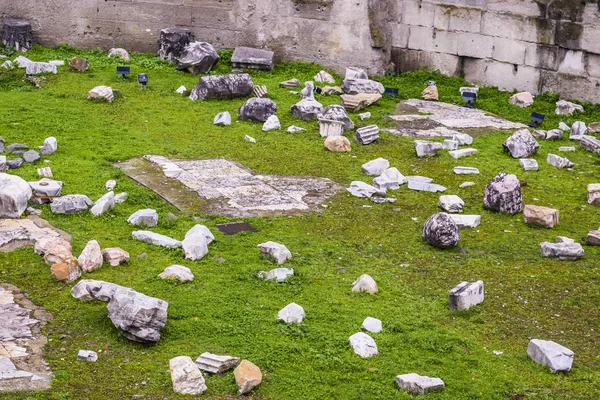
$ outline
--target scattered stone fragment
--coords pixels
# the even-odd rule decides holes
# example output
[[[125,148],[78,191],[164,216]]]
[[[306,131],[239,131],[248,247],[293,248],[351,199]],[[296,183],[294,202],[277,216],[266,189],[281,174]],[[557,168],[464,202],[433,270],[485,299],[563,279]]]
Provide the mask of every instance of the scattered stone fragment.
[[[542,140],[546,139],[547,132],[543,130],[533,130],[532,134],[534,138]]]
[[[556,102],[556,108],[555,113],[558,115],[573,115],[573,113],[577,111],[583,113],[584,109],[581,105],[575,104],[574,103],[563,100]]]
[[[103,255],[99,243],[95,240],[90,240],[87,244],[78,258],[79,265],[83,270],[88,273],[101,268],[103,263]]]
[[[4,69],[13,69],[15,67],[13,63],[13,62],[10,61],[8,60],[3,63],[2,64],[0,67]]]
[[[178,94],[184,95],[185,93],[186,91],[187,93],[187,88],[183,85],[181,86],[177,89],[176,90],[175,92]]]
[[[63,66],[65,65],[65,61],[63,60],[52,60],[47,63],[54,65],[58,67],[59,66]]]
[[[537,161],[534,159],[520,159],[519,161],[521,168],[525,171],[538,171],[539,167]]]
[[[245,140],[251,143],[256,143],[256,140],[250,136],[249,135],[245,135]]]
[[[272,259],[278,264],[280,265],[284,263],[288,260],[292,260],[292,255],[285,245],[270,241],[267,241],[269,242],[262,243],[258,245],[258,249],[263,257]]]
[[[477,150],[473,148],[465,148],[467,149],[462,149],[450,151],[449,154],[451,157],[456,159],[464,157],[473,155],[477,153]]]
[[[190,43],[185,46],[180,56],[176,59],[177,63],[177,69],[182,71],[186,70],[193,74],[207,73],[213,69],[220,59],[219,55],[211,44],[206,42],[200,42],[196,41]]]
[[[492,211],[514,215],[522,211],[523,207],[521,188],[520,182],[516,176],[511,174],[500,173],[489,182],[485,189],[484,196],[484,208]]]
[[[98,358],[98,356],[96,352],[89,350],[78,350],[77,360],[81,361],[96,362]]]
[[[365,108],[366,108],[380,100],[382,98],[381,94],[375,93],[370,94],[364,93],[356,95],[346,95],[348,94],[341,95],[341,99],[342,105],[348,110],[352,112],[357,112]]]
[[[437,101],[439,100],[439,96],[437,87],[434,83],[433,85],[428,85],[423,91],[421,95],[422,99],[424,100],[433,101]]]
[[[181,245],[187,260],[196,261],[202,259],[208,252],[208,245],[214,240],[214,236],[206,226],[202,225],[196,225],[187,232],[184,239],[181,243]]]
[[[442,145],[442,149],[453,151],[451,150],[457,150],[459,146],[459,142],[456,140],[444,140],[443,144]]]
[[[450,218],[455,222],[460,231],[462,229],[474,228],[480,225],[481,221],[481,215],[475,215],[453,214],[449,214]]]
[[[466,174],[479,174],[480,172],[477,168],[469,167],[464,167],[458,166],[460,167],[454,167],[453,170],[454,173],[459,175]]]
[[[375,194],[381,194],[385,195],[385,194],[383,189],[379,189],[375,187],[361,181],[353,181],[350,186],[347,190],[349,192],[353,195],[360,198],[369,198]]]
[[[271,115],[271,117],[270,115],[264,124],[263,123],[262,131],[265,132],[275,130],[281,130],[281,125],[279,120],[277,116],[275,115]]]
[[[225,111],[220,113],[215,116],[213,124],[217,126],[227,126],[231,125],[231,116],[229,112]]]
[[[585,123],[580,121],[577,121],[572,125],[569,138],[571,140],[580,140],[587,132],[587,127]]]
[[[127,222],[132,225],[136,226],[155,227],[158,223],[158,215],[156,211],[151,209],[144,209],[142,210],[138,210],[127,219]]]
[[[446,189],[446,187],[436,184],[408,179],[408,188],[412,190],[420,191],[424,191],[433,193],[440,192],[444,192]]]
[[[587,136],[582,136],[580,140],[580,147],[588,151],[596,153],[600,153],[600,139],[597,138],[592,136],[589,136],[585,135]]]
[[[349,342],[353,349],[356,354],[363,358],[367,358],[372,357],[378,355],[378,351],[376,343],[372,337],[362,332],[359,332],[349,337]]]
[[[600,122],[595,122],[588,125],[588,133],[600,133]]]
[[[453,195],[443,195],[439,197],[439,202],[438,204],[440,208],[446,212],[451,213],[462,213],[464,206],[464,202],[459,196]]]
[[[373,278],[366,274],[362,274],[356,281],[352,283],[353,287],[352,288],[352,292],[365,292],[371,294],[377,293],[378,289],[377,285]]]
[[[70,61],[69,66],[70,70],[74,71],[83,72],[87,71],[89,68],[89,64],[88,60],[79,57],[75,57]]]
[[[351,143],[346,137],[342,136],[329,136],[324,140],[324,145],[329,151],[336,152],[347,152],[351,151]]]
[[[94,204],[87,196],[83,195],[68,195],[53,199],[53,200],[50,206],[51,212],[58,214],[72,214],[80,212],[86,211]]]
[[[384,191],[388,189],[395,190],[399,189],[400,185],[407,183],[408,180],[399,172],[397,168],[388,168],[378,177],[374,178],[373,182],[373,186],[379,190]]]
[[[256,365],[251,362],[247,360],[242,360],[242,362],[235,368],[234,372],[234,376],[239,389],[239,394],[246,394],[250,392],[257,386],[262,382],[262,374],[260,370]]]
[[[57,74],[57,66],[53,64],[44,62],[31,62],[26,65],[26,75],[38,75],[44,73],[48,73]]]
[[[39,204],[50,203],[52,199],[60,197],[62,189],[63,182],[52,180],[47,178],[43,178],[39,181],[35,182],[29,182],[32,192],[32,197],[31,201],[35,204]]]
[[[345,79],[368,79],[368,75],[367,74],[363,69],[355,67],[346,67],[345,72]]]
[[[452,218],[447,213],[436,213],[427,220],[422,231],[422,236],[425,241],[432,246],[437,248],[444,249],[455,247],[458,243],[460,239],[460,236],[458,227]]]
[[[222,356],[209,353],[203,353],[196,359],[195,363],[200,370],[214,374],[223,374],[228,371],[236,367],[240,360],[240,358],[228,356]]]
[[[276,268],[266,272],[267,271],[262,271],[258,273],[258,277],[265,280],[269,281],[270,280],[274,280],[279,283],[283,282],[289,277],[294,275],[294,270],[289,268]]]
[[[88,100],[105,100],[111,103],[114,99],[114,93],[112,88],[107,86],[98,86],[91,89],[88,93]]]
[[[25,162],[32,163],[40,160],[40,155],[37,151],[31,150],[30,150],[23,153],[22,158],[23,158]]]
[[[344,107],[339,105],[330,105],[325,107],[322,112],[317,115],[317,119],[320,121],[323,120],[332,121],[330,120],[342,122],[345,130],[350,130],[354,129],[354,124],[348,115]]]
[[[574,167],[574,163],[567,159],[554,154],[548,154],[547,159],[547,163],[557,168],[570,168]]]
[[[541,252],[544,257],[557,258],[562,261],[576,261],[584,256],[584,251],[583,247],[572,239],[561,237],[557,237],[556,243],[544,242],[541,245]]]
[[[305,98],[291,107],[291,115],[302,120],[307,121],[314,119],[322,112],[323,108],[322,104],[317,101],[313,98]]]
[[[287,130],[288,133],[297,133],[306,132],[306,129],[300,127],[294,126],[293,125],[287,128]]]
[[[322,95],[326,96],[331,95],[343,95],[344,93],[341,87],[337,86],[326,86],[322,88],[321,96]]]
[[[6,150],[11,151],[15,151],[19,150],[26,151],[30,148],[27,145],[18,143],[13,143],[15,144],[8,145],[6,148]]]
[[[359,143],[366,145],[370,144],[374,142],[379,139],[379,127],[376,125],[371,125],[361,128],[357,129],[355,135],[355,140]]]
[[[116,184],[117,184],[115,180],[108,180],[105,185],[106,190],[109,191],[113,190],[116,186]]]
[[[563,131],[559,129],[555,129],[548,131],[546,135],[546,140],[561,140],[563,137]]]
[[[255,85],[253,88],[253,93],[254,97],[261,98],[268,98],[268,94],[267,87],[264,85]]]
[[[117,204],[122,203],[126,201],[128,197],[128,194],[125,192],[124,192],[117,194],[114,198],[115,204]]]
[[[463,189],[471,186],[473,186],[476,184],[473,182],[463,182],[460,186],[459,184],[459,188]]]
[[[242,72],[248,70],[272,71],[274,66],[274,54],[272,51],[261,49],[246,47],[236,47],[231,59],[232,71],[235,72]]]
[[[315,75],[314,79],[316,82],[323,83],[335,84],[335,80],[332,75],[322,70],[316,75]]]
[[[570,133],[571,128],[565,123],[561,121],[559,124],[559,125],[558,129],[564,131],[564,132],[569,131]]]
[[[528,356],[535,362],[550,369],[551,373],[555,373],[561,371],[570,371],[574,357],[574,352],[567,348],[555,342],[536,339],[532,339],[529,343],[527,351]]]
[[[532,105],[534,101],[532,94],[528,92],[523,92],[515,94],[514,95],[510,97],[509,102],[510,104],[518,106],[522,108],[524,108],[528,107]]]
[[[50,270],[53,277],[58,281],[69,283],[75,282],[77,280],[81,277],[81,270],[78,264],[76,259],[71,258],[60,263],[56,263],[52,265]]]
[[[555,209],[540,206],[532,205],[526,205],[524,208],[524,215],[525,223],[529,224],[543,227],[548,228],[552,228],[558,225],[559,219],[559,211]]]
[[[165,279],[176,280],[182,282],[190,282],[194,280],[194,276],[190,269],[184,266],[178,265],[173,265],[166,268],[162,273],[158,275],[160,279]]]
[[[266,122],[270,116],[274,115],[277,111],[277,105],[272,100],[263,98],[251,98],[242,105],[238,111],[238,119],[246,121],[262,122]]]
[[[55,153],[57,151],[58,147],[57,139],[53,137],[50,137],[45,139],[43,146],[40,152],[41,152],[42,155],[51,155]]]
[[[291,79],[280,83],[279,86],[282,88],[297,88],[301,87],[301,83],[296,79]]]
[[[20,177],[4,173],[0,173],[0,217],[15,218],[19,218],[26,209],[28,205],[28,201],[32,196],[32,190],[29,184]]]
[[[503,143],[503,147],[508,150],[513,158],[526,158],[531,156],[536,153],[539,149],[539,145],[535,139],[527,129],[523,129],[516,132],[512,135]]]
[[[371,118],[371,114],[370,112],[366,112],[358,115],[359,119],[363,120],[363,121]]]
[[[108,57],[112,57],[116,56],[121,58],[126,61],[129,61],[130,59],[129,53],[124,49],[122,48],[111,48],[108,53]]]
[[[588,204],[593,205],[600,205],[600,184],[590,184],[587,186],[588,194]]]
[[[586,239],[586,244],[592,246],[600,246],[600,229],[598,230],[590,231],[587,236]]]
[[[113,267],[116,267],[123,263],[128,262],[130,258],[129,253],[120,248],[107,248],[102,251],[102,255],[104,259],[107,263]]]
[[[367,317],[361,326],[361,329],[363,329],[369,332],[374,333],[378,333],[382,331],[382,324],[381,320],[375,318],[369,317]]]
[[[461,133],[456,133],[458,134],[454,134],[452,139],[457,141],[459,142],[459,146],[467,145],[471,145],[473,142],[473,137],[467,134]]]
[[[53,178],[53,174],[50,167],[41,167],[43,168],[38,168],[37,171],[39,176],[45,178]]]
[[[341,87],[345,94],[353,95],[364,94],[383,94],[385,90],[382,84],[378,82],[368,79],[345,79],[342,84]]]
[[[362,172],[370,176],[379,176],[388,169],[390,165],[389,161],[383,158],[377,158],[366,163],[362,165]]]
[[[342,136],[344,132],[344,123],[340,121],[320,119],[319,121],[320,133],[321,137],[329,137]]]
[[[136,231],[132,232],[132,238],[142,242],[159,246],[172,249],[178,248],[182,246],[182,242],[166,236],[157,233],[141,230],[143,231]]]
[[[190,357],[186,356],[179,356],[170,360],[170,370],[174,393],[193,395],[198,395],[204,393],[207,389],[204,378],[200,370]]]
[[[572,146],[562,146],[558,148],[558,151],[563,152],[571,152],[576,151],[576,148]]]
[[[443,381],[439,378],[433,378],[425,376],[421,376],[415,373],[410,373],[396,376],[396,382],[401,389],[415,395],[421,395],[435,391],[443,390],[445,386]]]
[[[114,192],[110,191],[104,195],[99,199],[95,202],[90,211],[94,216],[98,216],[103,214],[109,210],[113,209],[115,204],[114,199]]]
[[[254,87],[251,77],[247,74],[231,74],[227,75],[214,75],[202,76],[198,84],[193,89],[189,97],[192,101],[212,99],[230,99],[247,97],[251,95]]]
[[[422,140],[415,140],[414,145],[416,153],[419,158],[426,157],[433,157],[437,155],[438,151],[442,149],[442,143],[433,142]]]
[[[449,306],[452,311],[466,310],[483,302],[484,300],[484,286],[483,281],[480,280],[472,283],[466,282],[462,282],[450,291],[449,298]]]
[[[305,313],[302,307],[295,303],[291,303],[279,311],[277,319],[284,322],[289,323],[301,323],[305,317]]]

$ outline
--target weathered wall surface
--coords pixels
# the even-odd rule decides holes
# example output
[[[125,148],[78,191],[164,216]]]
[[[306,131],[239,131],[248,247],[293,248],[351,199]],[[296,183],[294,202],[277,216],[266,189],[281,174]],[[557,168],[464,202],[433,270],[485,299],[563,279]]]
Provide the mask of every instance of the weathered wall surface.
[[[597,5],[576,0],[0,0],[0,17],[23,17],[31,19],[37,40],[44,45],[70,44],[83,48],[97,48],[124,47],[131,50],[154,52],[160,29],[172,26],[188,27],[194,31],[199,40],[207,41],[219,48],[230,48],[240,45],[270,48],[281,59],[313,61],[340,71],[348,65],[363,67],[371,74],[382,73],[390,67],[400,72],[429,66],[448,74],[464,73],[467,80],[480,84],[495,85],[503,89],[528,90],[535,94],[550,90],[559,91],[565,97],[600,102],[600,13]]]

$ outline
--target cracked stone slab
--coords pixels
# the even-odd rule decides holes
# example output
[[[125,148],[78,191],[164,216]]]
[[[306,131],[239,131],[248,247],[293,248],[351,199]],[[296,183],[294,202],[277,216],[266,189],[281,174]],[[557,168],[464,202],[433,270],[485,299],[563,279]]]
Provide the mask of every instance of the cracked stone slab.
[[[25,219],[0,219],[0,253],[13,251],[23,247],[33,247],[38,240],[49,237],[59,237],[67,241],[71,241],[71,235],[49,224],[46,220],[34,215],[30,215]]]
[[[235,217],[252,217],[286,215],[321,211],[318,205],[344,189],[336,183],[326,178],[290,176],[259,175],[237,163],[224,159],[178,160],[170,160],[161,156],[150,155],[140,159],[134,159],[117,164],[129,177],[153,190],[167,201],[183,212],[194,212],[200,209],[207,213]]]
[[[0,392],[20,391],[43,390],[50,388],[51,371],[42,357],[43,346],[47,343],[47,338],[42,335],[42,329],[52,316],[41,308],[35,305],[17,288],[11,285],[0,283]]]

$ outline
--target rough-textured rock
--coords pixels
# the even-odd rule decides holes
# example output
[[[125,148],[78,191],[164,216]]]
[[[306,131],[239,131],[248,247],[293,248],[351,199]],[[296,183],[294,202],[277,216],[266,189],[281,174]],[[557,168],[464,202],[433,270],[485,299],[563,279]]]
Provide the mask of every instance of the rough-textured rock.
[[[590,231],[587,236],[586,239],[586,244],[592,246],[600,246],[600,229],[598,230]]]
[[[559,125],[558,129],[564,131],[564,132],[569,131],[572,129],[565,123],[561,121],[559,124]]]
[[[442,249],[454,247],[457,245],[460,239],[459,228],[451,217],[445,213],[436,213],[427,220],[422,231],[422,236],[425,241],[432,246]]]
[[[80,280],[71,290],[71,296],[76,299],[87,301],[97,300],[105,302],[109,302],[112,297],[117,290],[126,289],[121,286],[107,282],[95,280]]]
[[[184,240],[181,243],[186,259],[193,261],[197,261],[203,258],[208,252],[208,245],[214,238],[209,229],[202,225],[197,225],[186,233]]]
[[[275,130],[281,130],[281,125],[279,119],[276,115],[270,115],[263,125],[262,130],[264,132]]]
[[[384,191],[388,189],[395,190],[399,189],[400,185],[406,184],[408,180],[399,172],[397,168],[388,168],[378,177],[374,178],[373,182],[373,186],[378,189]]]
[[[344,125],[344,130],[350,130],[354,129],[354,124],[348,115],[344,107],[340,105],[330,105],[325,107],[322,112],[317,115],[317,118],[319,121],[324,120],[332,120],[342,122]]]
[[[456,159],[473,155],[477,153],[477,150],[473,148],[467,148],[465,149],[461,149],[457,150],[449,151],[449,154],[451,157]]]
[[[234,375],[236,382],[238,386],[238,390],[240,394],[246,394],[250,392],[257,386],[262,382],[262,374],[260,370],[256,365],[251,362],[247,360],[243,360],[234,370]]]
[[[372,80],[366,79],[345,79],[341,86],[341,87],[345,94],[354,95],[366,93],[367,94],[383,94],[385,90],[382,84],[378,82]]]
[[[294,270],[289,268],[276,268],[267,272],[263,271],[259,272],[258,277],[265,280],[274,280],[280,283],[285,281],[289,277],[294,275]]]
[[[547,163],[557,168],[570,168],[574,167],[574,163],[567,159],[554,154],[548,154],[547,159]]]
[[[306,132],[306,129],[292,125],[287,128],[287,132],[290,133],[297,133]]]
[[[198,395],[204,393],[207,389],[203,375],[198,367],[189,356],[181,356],[170,359],[169,366],[174,393],[193,395]]]
[[[104,195],[99,199],[95,202],[90,211],[94,216],[98,216],[114,208],[114,192],[110,191]]]
[[[390,165],[389,161],[383,158],[377,158],[366,163],[362,165],[362,172],[370,176],[379,176],[388,169]]]
[[[295,303],[291,303],[279,311],[277,318],[279,320],[288,323],[301,323],[305,316],[305,312],[302,307]]]
[[[45,139],[42,149],[40,151],[42,155],[51,155],[55,153],[57,151],[58,147],[57,139],[53,137],[49,137]]]
[[[158,52],[157,54],[160,59],[173,62],[178,60],[184,52],[184,50],[190,43],[195,41],[195,36],[188,28],[173,27],[171,28],[162,29],[160,35],[158,42]]]
[[[84,72],[88,70],[89,68],[89,64],[88,60],[79,57],[75,57],[70,61],[69,65],[69,69],[73,71]]]
[[[377,188],[361,181],[352,181],[350,187],[346,190],[353,195],[360,198],[369,198],[375,194],[385,194],[385,191]]]
[[[363,121],[371,118],[371,112],[366,112],[358,115],[359,119],[361,119]]]
[[[127,219],[128,223],[135,226],[152,227],[156,226],[158,223],[158,214],[155,210],[149,209],[144,209],[142,210],[138,210]]]
[[[528,107],[532,105],[534,101],[532,94],[528,92],[523,92],[515,94],[514,95],[510,97],[509,102],[510,104],[518,106],[522,108],[524,108]]]
[[[363,322],[361,326],[361,329],[363,329],[369,332],[374,333],[378,333],[382,331],[382,324],[381,320],[374,318],[370,317],[367,317]]]
[[[38,75],[44,73],[48,73],[57,74],[57,66],[53,64],[44,62],[31,62],[26,65],[26,75]]]
[[[230,99],[247,97],[251,95],[253,90],[254,85],[249,74],[230,74],[228,75],[211,75],[201,77],[199,82],[193,89],[190,95],[190,100],[194,101],[214,98],[217,99]]]
[[[251,98],[242,105],[238,111],[238,120],[261,122],[265,122],[273,115],[277,112],[277,105],[272,100],[263,98]]]
[[[317,101],[313,98],[305,98],[300,101],[291,107],[291,115],[304,121],[308,121],[316,118],[323,110],[322,104]]]
[[[537,161],[534,159],[520,159],[519,161],[521,168],[525,171],[538,171],[539,167]]]
[[[548,140],[561,140],[563,137],[564,132],[562,130],[558,129],[555,129],[547,131],[545,139]]]
[[[18,52],[25,52],[32,48],[33,42],[33,36],[31,23],[28,19],[20,18],[5,18],[3,22],[2,33],[2,45],[7,48],[16,50]]]
[[[70,258],[72,259],[65,260],[64,262],[52,264],[50,270],[53,278],[59,281],[70,283],[74,282],[81,277],[81,270],[78,264],[76,259]]]
[[[319,124],[320,133],[321,137],[327,137],[342,136],[344,132],[344,123],[340,121],[320,119]]]
[[[340,86],[324,86],[321,91],[321,95],[327,96],[332,95],[343,95],[344,93]]]
[[[203,42],[192,42],[185,46],[182,54],[177,60],[177,70],[186,70],[194,74],[206,73],[212,70],[212,68],[216,65],[220,58],[213,46],[209,43]]]
[[[555,113],[558,115],[573,115],[574,112],[578,111],[583,113],[585,109],[581,106],[577,104],[563,100],[556,102],[556,108]]]
[[[544,242],[541,245],[541,252],[544,257],[557,258],[562,261],[574,261],[584,257],[584,249],[580,244],[571,239],[563,237],[557,237],[556,243]]]
[[[32,163],[40,160],[40,155],[37,151],[33,150],[29,150],[24,153],[23,152],[22,158],[23,158],[25,162]]]
[[[99,243],[95,240],[90,240],[87,244],[78,258],[79,265],[84,271],[88,273],[101,268],[103,263],[103,257],[101,249]]]
[[[30,198],[32,197],[32,191],[30,185],[20,177],[4,173],[0,173],[0,217],[19,218],[26,209]]]
[[[349,337],[349,342],[353,349],[356,354],[363,358],[367,358],[372,357],[378,355],[378,351],[377,346],[375,342],[372,337],[362,332],[359,332]]]
[[[182,282],[190,282],[194,280],[194,276],[190,269],[186,267],[178,265],[173,265],[166,268],[162,273],[158,275],[160,279],[165,279],[176,280]]]
[[[588,132],[591,133],[600,133],[600,122],[593,122],[588,125]]]
[[[50,206],[51,212],[57,214],[72,214],[80,212],[86,211],[94,204],[87,196],[83,195],[68,195],[53,199]]]
[[[353,287],[352,288],[352,292],[365,292],[371,294],[378,293],[378,288],[376,283],[372,277],[366,274],[362,274],[356,281],[352,283]]]
[[[130,56],[127,50],[126,50],[122,48],[110,48],[108,52],[108,57],[119,57],[126,61],[130,61]]]
[[[120,248],[107,248],[102,251],[102,255],[105,261],[111,266],[115,267],[121,264],[129,261],[130,257],[129,253]]]
[[[329,136],[324,140],[324,145],[329,151],[336,152],[347,152],[351,151],[351,143],[346,137],[342,136]]]
[[[458,175],[469,174],[478,174],[480,173],[479,169],[472,167],[467,167],[459,166],[453,168],[453,172]]]
[[[459,196],[453,195],[443,195],[439,197],[438,206],[446,212],[451,213],[462,213],[464,206],[464,202]]]
[[[525,223],[532,225],[535,225],[547,228],[552,228],[559,224],[559,211],[555,209],[540,206],[532,205],[526,205],[524,208],[524,215]]]
[[[415,373],[410,373],[396,376],[396,383],[398,384],[399,388],[414,395],[421,395],[435,391],[443,390],[445,386],[444,382],[439,378],[434,378],[426,376],[421,376]]]
[[[178,248],[182,246],[182,242],[174,239],[167,236],[163,235],[153,232],[140,230],[132,232],[132,238],[142,242],[159,246],[172,249]]]
[[[466,282],[462,282],[450,291],[449,296],[449,308],[454,311],[466,310],[483,302],[484,300],[484,286],[483,281],[480,280],[472,283]]]
[[[481,215],[474,215],[452,214],[448,214],[451,218],[456,224],[460,230],[461,229],[474,228],[480,225],[481,221]]]
[[[88,93],[88,100],[105,100],[111,103],[114,99],[114,94],[112,88],[107,86],[98,86],[91,89]]]
[[[6,163],[8,169],[17,169],[21,167],[24,163],[24,161],[23,159],[19,157],[8,161]]]
[[[462,133],[458,133],[453,135],[452,140],[458,141],[459,145],[460,146],[467,145],[471,145],[473,142],[473,137],[467,134]]]
[[[379,139],[379,127],[376,125],[371,125],[357,129],[354,137],[355,141],[364,145],[367,145],[372,143]]]
[[[485,189],[484,196],[484,208],[496,212],[515,215],[523,210],[523,203],[520,182],[516,176],[511,174],[500,173],[488,183]]]
[[[595,205],[600,205],[600,183],[596,184],[590,184],[587,186],[588,194],[588,204]]]
[[[572,146],[562,146],[558,148],[558,151],[565,152],[572,152],[576,151],[576,147]],[[585,138],[582,138],[582,142],[584,139]]]
[[[438,89],[436,85],[430,85],[425,88],[422,93],[421,96],[423,100],[435,101],[439,101],[439,96]]]
[[[580,144],[581,148],[585,149],[585,150],[596,153],[600,153],[600,139],[599,139],[595,137],[586,135],[587,136],[582,136],[580,139]]]
[[[422,181],[408,179],[408,189],[419,191],[424,191],[433,193],[440,192],[444,192],[446,189],[446,187],[440,185]]]
[[[213,124],[217,126],[227,126],[231,125],[231,117],[230,113],[226,111],[227,112],[222,112],[218,114],[215,116]]]
[[[417,157],[421,158],[424,157],[433,157],[437,155],[438,151],[442,149],[442,143],[433,142],[422,140],[414,140],[414,146],[416,151]]]
[[[546,139],[547,131],[543,130],[538,130],[534,129],[531,134],[535,137],[534,138],[542,140]]]
[[[349,95],[347,94],[341,95],[341,102],[345,109],[353,112],[357,112],[365,108],[366,108],[380,100],[382,98],[381,94],[377,93],[372,93],[370,94],[366,93],[362,93],[357,95]]]
[[[200,370],[214,374],[223,374],[228,371],[236,367],[240,360],[240,358],[228,356],[224,356],[212,354],[208,352],[204,352],[196,359],[195,363],[199,368]]]
[[[527,129],[523,129],[516,132],[507,139],[503,144],[504,148],[508,150],[513,158],[526,158],[531,156],[538,151],[540,146],[535,139]]]
[[[570,140],[580,140],[587,132],[587,127],[585,123],[580,121],[577,121],[572,125],[569,137]]]
[[[45,178],[43,178],[39,181],[35,182],[29,182],[32,192],[32,197],[31,201],[35,204],[39,204],[50,203],[52,199],[60,197],[62,189],[63,182],[53,180]]]
[[[89,350],[80,350],[78,351],[77,360],[80,361],[96,362],[98,358],[98,356],[96,352]]]
[[[368,79],[368,75],[367,74],[363,69],[355,67],[346,67],[345,72],[345,78],[346,80],[357,79]]]
[[[451,150],[457,150],[459,146],[459,142],[456,140],[444,140],[444,142],[442,144],[442,149],[453,151]]]
[[[321,83],[335,84],[335,80],[332,75],[325,71],[321,70],[314,78],[315,81]]]
[[[292,79],[282,82],[279,84],[280,88],[291,88],[289,89],[297,88],[301,87],[301,84],[299,80],[294,78],[295,79]]]
[[[288,260],[292,260],[292,255],[285,245],[280,244],[275,242],[270,241],[257,245],[258,249],[263,257],[271,259],[280,265],[284,263]]]
[[[231,59],[232,68],[233,72],[241,72],[249,70],[272,71],[274,64],[274,54],[272,51],[246,47],[236,47]]]
[[[265,85],[255,85],[253,88],[253,95],[254,97],[263,98],[267,98],[269,97],[268,94],[267,86]]]
[[[570,371],[574,357],[574,352],[567,348],[555,342],[536,339],[532,339],[529,343],[527,351],[528,356],[536,363],[549,368],[552,373],[563,371]]]
[[[106,180],[105,187],[107,191],[109,191],[113,190],[116,186],[117,184],[116,180],[108,180],[107,182]]]

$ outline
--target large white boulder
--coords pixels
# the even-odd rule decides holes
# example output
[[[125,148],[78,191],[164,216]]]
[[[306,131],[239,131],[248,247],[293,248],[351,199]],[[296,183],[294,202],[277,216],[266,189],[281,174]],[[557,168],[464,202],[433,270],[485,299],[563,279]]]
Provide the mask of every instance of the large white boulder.
[[[358,332],[351,336],[350,335],[349,341],[355,353],[364,358],[368,358],[377,355],[378,353],[377,345],[372,337],[362,332]]]
[[[301,323],[305,316],[305,312],[303,308],[299,305],[295,303],[291,303],[279,311],[277,319],[284,322],[289,323]]]
[[[32,191],[30,186],[26,181],[19,177],[5,173],[0,173],[0,217],[17,218],[25,211],[28,205],[28,202],[32,195]]]
[[[259,250],[264,257],[269,258],[281,265],[287,261],[292,259],[292,255],[285,245],[270,241],[258,245]]]
[[[570,371],[574,357],[574,352],[567,348],[555,342],[536,339],[532,339],[529,343],[527,351],[529,357],[535,362],[545,367],[549,367],[551,372],[554,373],[560,371]]]

